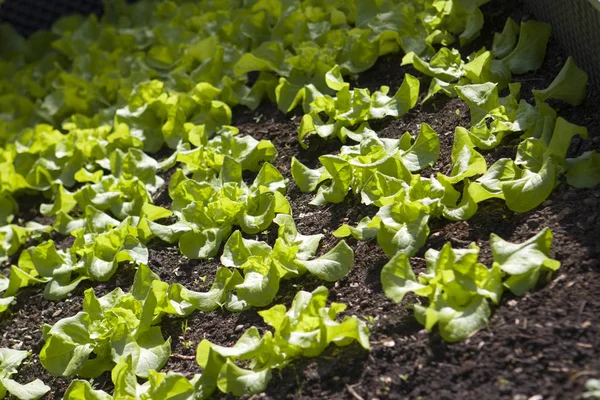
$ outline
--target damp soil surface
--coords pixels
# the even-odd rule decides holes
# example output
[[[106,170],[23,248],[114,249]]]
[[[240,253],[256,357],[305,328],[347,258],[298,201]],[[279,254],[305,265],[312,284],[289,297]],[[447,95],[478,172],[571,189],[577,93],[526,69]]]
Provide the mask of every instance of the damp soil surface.
[[[422,268],[425,249],[440,249],[448,240],[456,249],[475,241],[481,248],[482,263],[491,264],[489,237],[492,232],[512,242],[524,241],[546,226],[554,232],[553,255],[563,264],[556,274],[542,278],[536,288],[519,299],[507,293],[493,312],[489,325],[462,343],[447,344],[436,332],[428,333],[413,317],[410,305],[418,299],[409,296],[400,304],[394,304],[383,295],[379,275],[387,259],[375,242],[348,241],[355,253],[355,264],[348,277],[329,285],[331,300],[348,304],[348,312],[370,321],[372,350],[366,351],[356,345],[340,348],[331,345],[320,357],[298,360],[285,369],[275,372],[266,392],[254,398],[277,399],[537,399],[579,399],[589,378],[600,377],[600,216],[600,189],[575,189],[562,182],[541,206],[527,213],[513,213],[500,201],[483,202],[475,216],[467,222],[432,221],[428,243],[412,262],[416,268]],[[313,168],[320,155],[337,152],[342,145],[336,140],[325,141],[312,137],[306,150],[297,143],[297,131],[301,113],[282,114],[273,104],[262,104],[257,110],[233,109],[234,123],[243,135],[272,140],[279,153],[274,165],[290,180],[287,193],[299,231],[304,234],[325,233],[320,252],[324,253],[338,242],[330,233],[342,223],[356,224],[362,217],[375,215],[377,209],[362,205],[357,197],[350,194],[343,203],[319,207],[308,205],[313,195],[300,192],[291,179],[289,168],[292,156]],[[50,376],[41,366],[37,355],[43,345],[41,326],[80,312],[84,290],[92,286],[99,296],[117,287],[127,290],[132,282],[134,268],[124,265],[108,283],[83,283],[70,298],[61,302],[46,301],[40,288],[23,290],[11,312],[0,319],[0,347],[26,349],[34,353],[28,364],[22,366],[16,379],[22,383],[39,377],[53,389],[45,398],[60,399],[70,380]],[[256,325],[262,332],[267,329],[255,309],[236,314],[223,311],[191,314],[187,319],[166,318],[162,323],[163,333],[173,339],[172,355],[165,368],[191,376],[201,372],[194,359],[196,345],[204,338],[221,345],[232,345],[246,328]],[[449,172],[453,130],[458,126],[470,126],[468,109],[462,101],[439,96],[425,105],[419,105],[400,120],[388,119],[372,124],[381,136],[398,137],[406,131],[416,134],[424,122],[439,132],[442,149],[440,160],[426,173]],[[179,282],[194,290],[208,289],[219,259],[199,261],[185,259],[176,247],[155,241],[149,244],[151,268],[166,282]],[[600,96],[590,88],[585,102],[577,108],[557,103],[559,115],[574,123],[588,127],[589,139],[574,139],[567,154],[571,158],[591,149],[600,150],[600,118],[596,115]],[[359,75],[352,85],[374,89],[387,84],[392,92],[398,88],[406,71],[419,76],[411,67],[402,67],[400,54],[383,56],[373,68]],[[529,18],[519,0],[494,1],[483,8],[486,22],[481,38],[462,53],[466,54],[483,45],[490,47],[494,31],[501,31],[508,15],[517,21]],[[537,72],[513,78],[522,84],[522,97],[531,101],[531,89],[546,87],[562,67],[567,55],[551,38],[544,66]],[[307,275],[300,279],[283,282],[276,302],[288,305],[298,290],[311,290],[324,283]],[[507,138],[499,148],[484,153],[489,164],[502,157],[514,157],[519,137]],[[36,210],[43,199],[23,199],[27,219],[44,221]],[[112,390],[109,373],[95,379],[95,388]],[[73,240],[55,237],[61,247],[69,246]],[[168,194],[161,193],[159,203],[168,203]],[[257,236],[262,240],[272,240],[273,233]],[[428,88],[428,78],[420,77],[424,89]]]

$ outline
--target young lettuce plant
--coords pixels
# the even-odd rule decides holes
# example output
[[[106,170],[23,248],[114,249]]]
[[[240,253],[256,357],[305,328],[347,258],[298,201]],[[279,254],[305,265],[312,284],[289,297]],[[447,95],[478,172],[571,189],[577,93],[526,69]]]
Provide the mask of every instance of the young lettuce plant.
[[[461,96],[462,86],[473,84],[497,84],[501,90],[510,83],[513,74],[521,74],[539,69],[543,62],[550,33],[550,25],[536,21],[523,22],[520,26],[508,17],[502,33],[495,34],[492,50],[488,51],[485,47],[467,57],[467,62],[463,61],[460,54],[457,50],[443,47],[427,61],[417,54],[409,52],[403,57],[402,65],[411,64],[420,72],[433,78],[430,85],[425,101],[440,91],[450,97]]]
[[[221,244],[230,234],[234,225],[238,225],[245,233],[256,234],[268,228],[277,214],[289,214],[291,210],[288,200],[284,197],[286,181],[276,168],[267,162],[263,165],[251,186],[247,186],[242,179],[242,165],[227,155],[223,162],[219,176],[209,181],[197,181],[187,178],[181,170],[175,173],[169,185],[169,191],[173,201],[173,212],[181,220],[171,225],[162,225],[150,221],[148,225],[153,234],[163,240],[172,243],[178,241],[181,252],[187,257],[197,259],[214,257]]]
[[[13,255],[29,240],[37,240],[45,233],[50,233],[51,227],[30,221],[23,226],[15,224],[7,224],[0,227],[0,263],[4,263]]]
[[[71,248],[67,251],[57,249],[53,240],[47,241],[37,246],[29,248],[22,252],[18,262],[18,267],[13,267],[15,275],[11,273],[10,280],[15,280],[12,286],[14,290],[25,287],[31,284],[47,282],[45,293],[46,298],[52,300],[58,300],[65,297],[76,288],[81,281],[89,279],[97,281],[105,281],[114,275],[118,267],[119,263],[127,261],[139,264],[148,262],[148,251],[138,238],[138,228],[131,226],[131,218],[126,219],[120,223],[97,210],[93,212],[90,208],[87,219],[82,222],[87,225],[79,227],[72,232],[76,239]],[[113,227],[104,232],[107,226]],[[103,231],[97,234],[96,229]]]
[[[508,278],[504,280],[504,286],[517,296],[522,296],[528,291],[534,288],[540,276],[544,273],[551,273],[557,270],[560,266],[560,262],[551,258],[551,247],[553,235],[550,229],[545,228],[536,235],[522,243],[509,243],[493,233],[490,238],[490,244],[492,251],[494,262],[507,276]]]
[[[428,306],[414,304],[415,318],[430,331],[437,325],[441,336],[444,340],[452,342],[464,340],[487,323],[487,320],[491,313],[487,299],[491,299],[494,304],[498,304],[502,291],[501,272],[498,267],[490,269],[477,262],[479,249],[474,243],[467,249],[453,250],[448,242],[440,251],[431,249],[426,252],[427,272],[420,274],[417,281],[406,254],[397,254],[384,267],[380,275],[385,295],[396,302],[400,302],[407,292],[412,292],[428,299]]]
[[[4,399],[7,393],[20,400],[36,400],[42,397],[51,389],[39,379],[37,379],[27,384],[21,384],[10,378],[17,372],[17,369],[30,354],[28,351],[15,350],[6,348],[0,348],[0,399]]]
[[[356,340],[364,349],[369,349],[368,329],[365,323],[355,317],[345,317],[340,323],[335,317],[346,309],[344,304],[334,303],[326,307],[328,291],[325,287],[320,287],[311,293],[302,291],[297,294],[289,310],[280,305],[258,312],[273,329],[261,337],[257,328],[252,327],[245,332],[232,347],[222,347],[203,340],[197,348],[197,360],[204,372],[189,379],[180,374],[172,372],[164,373],[149,370],[146,383],[138,384],[135,355],[127,354],[120,358],[112,370],[111,377],[115,387],[113,395],[94,389],[88,381],[73,380],[65,393],[65,400],[158,399],[173,400],[177,399],[194,400],[211,398],[217,388],[224,393],[231,393],[235,396],[259,393],[266,388],[274,369],[281,369],[300,357],[317,357],[332,343],[338,346],[346,346]],[[237,365],[236,360],[245,362],[247,369]]]
[[[368,89],[349,89],[350,85],[343,80],[339,66],[336,66],[325,75],[325,80],[329,88],[338,92],[335,97],[322,94],[315,87],[310,91],[311,101],[299,127],[298,140],[303,148],[308,148],[305,139],[311,135],[316,134],[325,139],[337,137],[345,144],[347,136],[355,140],[361,133],[351,132],[351,128],[375,119],[379,119],[389,116],[400,118],[416,105],[418,98],[420,84],[418,79],[409,74],[405,74],[403,83],[394,96],[388,96],[389,87],[383,85],[380,90],[371,94]],[[324,121],[321,115],[325,115],[328,118]]]
[[[170,285],[162,281],[143,263],[136,273],[131,291],[128,295],[118,288],[98,299],[92,289],[85,290],[83,311],[74,316],[60,320],[54,326],[44,325],[43,332],[45,343],[40,353],[40,362],[53,375],[70,377],[76,375],[87,377],[94,377],[112,368],[122,358],[130,355],[132,359],[132,368],[137,376],[147,378],[150,370],[159,370],[166,362],[170,354],[170,339],[165,340],[158,325],[164,315],[184,317],[196,310],[211,312],[224,304],[227,292],[237,281],[233,273],[226,268],[219,268],[211,288],[206,292],[194,292],[177,283]]]
[[[339,237],[350,236],[368,238],[377,237],[379,244],[390,257],[399,252],[413,256],[425,242],[429,232],[428,224],[429,218],[443,216],[452,220],[464,220],[469,218],[477,211],[477,205],[470,195],[468,178],[484,173],[486,169],[485,159],[477,152],[465,129],[457,128],[452,155],[453,167],[450,177],[439,173],[436,177],[426,178],[411,173],[423,169],[435,162],[439,154],[439,137],[424,123],[420,134],[412,144],[409,133],[398,139],[383,139],[367,128],[362,128],[363,135],[359,145],[342,147],[340,155],[319,157],[324,167],[312,171],[293,158],[292,163],[292,174],[301,190],[312,191],[318,187],[316,198],[310,203],[319,205],[329,202],[341,202],[349,190],[361,194],[362,202],[381,207],[374,219],[363,220],[357,228],[343,226],[334,234]],[[463,197],[452,185],[464,179],[465,183]]]
[[[298,233],[291,215],[279,214],[274,220],[279,226],[277,239],[273,248],[263,242],[243,238],[240,231],[236,231],[225,244],[221,261],[224,266],[236,269],[234,273],[241,281],[228,292],[228,297],[225,307],[232,311],[240,311],[251,306],[262,307],[271,304],[279,289],[280,279],[289,279],[298,277],[308,272],[323,280],[331,282],[341,279],[348,274],[354,263],[354,254],[351,248],[343,240],[328,252],[318,258],[314,258],[318,248],[322,235],[310,235],[306,236]]]
[[[516,212],[526,212],[540,205],[553,191],[560,172],[564,169],[563,165],[566,165],[566,151],[573,136],[587,137],[587,129],[582,127],[571,124],[561,118],[557,118],[551,137],[547,138],[528,138],[519,144],[515,160],[504,158],[495,162],[483,176],[473,183],[469,189],[471,196],[475,202],[480,202],[490,198],[500,198],[505,200],[508,207]]]
[[[133,359],[131,355],[127,355],[119,360],[111,372],[111,379],[114,385],[114,391],[112,395],[100,390],[95,390],[87,380],[72,380],[64,395],[64,400],[150,400],[154,399],[175,400],[195,400],[209,398],[205,394],[201,375],[197,374],[190,381],[183,375],[175,372],[161,373],[150,369],[147,382],[139,384],[133,364]]]
[[[478,263],[479,249],[473,242],[467,249],[453,249],[449,243],[445,244],[440,252],[431,248],[425,255],[427,270],[416,277],[405,254],[398,254],[392,257],[382,270],[381,275],[382,286],[387,297],[398,304],[410,292],[427,299],[427,305],[414,304],[415,318],[430,332],[437,324],[441,338],[450,342],[465,340],[487,324],[491,312],[488,301],[498,305],[505,287],[520,297],[535,286],[541,273],[556,271],[561,263],[550,258],[551,231],[547,228],[522,244],[507,243],[493,233],[490,240],[494,259],[491,269]]]
[[[365,349],[369,349],[368,329],[365,323],[355,317],[345,317],[341,323],[336,320],[336,316],[345,310],[346,305],[338,303],[331,303],[330,307],[326,307],[328,292],[327,288],[320,286],[312,292],[301,291],[297,293],[289,309],[282,305],[277,305],[269,309],[259,312],[264,321],[273,328],[273,332],[267,332],[261,337],[257,328],[253,327],[247,330],[232,347],[222,347],[204,340],[199,344],[197,351],[197,362],[204,369],[205,385],[210,383],[224,393],[231,393],[235,396],[258,393],[264,390],[271,378],[273,369],[281,369],[300,357],[317,357],[332,343],[342,347],[356,341]],[[243,368],[237,365],[235,361],[243,361],[247,367]]]
[[[317,193],[311,204],[319,205],[342,202],[350,189],[356,194],[360,194],[364,204],[374,204],[381,207],[384,198],[392,196],[411,182],[412,177],[411,172],[417,172],[434,163],[439,156],[439,140],[437,134],[427,124],[423,124],[419,134],[413,143],[410,133],[406,133],[399,139],[379,138],[376,133],[366,127],[361,128],[361,139],[359,144],[352,146],[343,146],[338,156],[329,155],[318,157],[323,166],[315,170],[307,168],[296,159],[292,158],[291,171],[293,177],[302,192],[311,192],[318,188]]]

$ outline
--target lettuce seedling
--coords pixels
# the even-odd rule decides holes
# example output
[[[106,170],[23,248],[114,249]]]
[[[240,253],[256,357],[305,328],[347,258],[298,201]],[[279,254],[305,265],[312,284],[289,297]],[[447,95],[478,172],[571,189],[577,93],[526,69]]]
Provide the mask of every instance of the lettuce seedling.
[[[312,292],[299,291],[296,295],[289,309],[282,305],[277,305],[269,309],[259,312],[264,321],[274,329],[261,337],[257,328],[253,327],[249,328],[232,347],[218,346],[204,339],[199,345],[197,351],[197,362],[204,369],[205,384],[209,383],[208,379],[212,379],[211,383],[224,393],[231,393],[236,396],[259,393],[265,389],[272,375],[271,370],[283,368],[299,357],[317,357],[332,343],[342,347],[356,341],[365,349],[369,349],[368,336],[369,332],[365,323],[355,317],[345,317],[341,323],[336,320],[336,316],[345,310],[346,305],[332,302],[330,307],[326,307],[328,292],[327,288],[320,286]],[[239,367],[235,361],[245,361],[246,368]]]

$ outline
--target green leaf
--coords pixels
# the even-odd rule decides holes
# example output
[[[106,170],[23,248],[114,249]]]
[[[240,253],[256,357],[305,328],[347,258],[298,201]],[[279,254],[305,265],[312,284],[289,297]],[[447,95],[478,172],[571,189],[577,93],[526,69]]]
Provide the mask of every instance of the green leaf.
[[[285,214],[278,214],[274,221],[279,225],[278,234],[278,238],[281,238],[287,246],[298,246],[296,256],[300,260],[306,260],[314,256],[321,240],[323,236],[322,234],[308,235],[303,235],[298,233],[292,216]]]
[[[390,258],[398,253],[406,254],[411,257],[424,245],[429,233],[429,228],[427,224],[430,216],[426,207],[418,202],[399,201],[398,203],[380,208],[377,216],[380,220],[380,225],[377,237],[378,243]]]
[[[8,297],[0,298],[0,314],[1,314],[7,310],[15,299],[15,297],[13,296]]]
[[[594,151],[589,151],[576,158],[570,158],[566,159],[567,167],[567,171],[566,175],[568,184],[577,188],[592,188],[600,184],[600,155]]]
[[[34,247],[31,247],[20,255],[18,265],[22,270],[37,271],[42,277],[52,277],[59,276],[70,273],[75,268],[65,254],[57,251],[53,241],[51,240]]]
[[[163,399],[170,400],[200,398],[207,398],[200,391],[205,388],[202,382],[202,377],[196,375],[191,381],[181,374],[170,371],[166,374],[158,373],[154,371],[150,371],[149,380],[150,387],[146,395],[148,399]]]
[[[121,399],[136,399],[137,384],[137,380],[133,366],[132,356],[129,355],[120,359],[112,370],[111,373],[111,379],[115,387],[113,397]]]
[[[399,118],[405,115],[410,109],[414,108],[417,102],[419,93],[420,83],[418,79],[409,74],[405,74],[403,83],[394,96],[390,97],[380,92],[373,93],[373,99],[369,111],[371,118],[379,119],[388,116]]]
[[[521,175],[517,179],[505,181],[499,183],[507,205],[511,210],[519,212],[526,212],[536,207],[545,201],[552,192],[555,186],[556,180],[556,167],[551,157],[545,157],[541,169],[537,172],[527,169],[523,170]]]
[[[443,339],[449,342],[455,342],[465,340],[485,325],[487,324],[491,311],[487,302],[483,297],[476,297],[471,303],[464,307],[450,311],[443,308],[439,311],[440,316],[439,329],[440,334]]]
[[[240,231],[236,231],[229,238],[224,247],[223,253],[220,259],[222,264],[227,267],[242,267],[250,257],[254,257],[263,260],[267,258],[272,250],[270,246],[263,242],[243,238]]]
[[[55,215],[59,212],[63,212],[67,215],[77,204],[77,203],[72,193],[68,192],[63,186],[64,185],[59,185],[55,195],[55,200],[53,204],[40,204],[40,213],[45,216],[51,216]]]
[[[243,75],[252,71],[274,71],[281,75],[287,75],[286,71],[282,70],[286,65],[284,62],[285,52],[280,42],[274,41],[272,42],[264,42],[251,53],[246,53],[238,60],[233,69],[234,73],[237,75]]]
[[[469,219],[475,215],[478,209],[477,203],[471,195],[470,188],[472,184],[468,179],[465,179],[463,192],[460,201],[457,205],[447,201],[442,201],[442,215],[446,218],[453,221],[464,221]]]
[[[14,296],[21,289],[30,286],[34,284],[45,283],[49,279],[39,278],[37,276],[37,272],[35,271],[28,272],[23,270],[16,266],[12,265],[10,272],[10,279],[7,280],[8,284],[5,290],[4,297]]]
[[[472,125],[476,125],[491,111],[500,105],[498,94],[497,84],[490,82],[486,82],[488,83],[457,86],[456,89],[458,96],[468,104],[470,111]]]
[[[451,157],[452,163],[451,175],[446,179],[453,184],[470,177],[481,174],[485,174],[487,167],[486,161],[484,157],[474,149],[474,145],[467,130],[461,127],[457,127],[455,133]]]
[[[43,383],[40,379],[36,379],[33,381],[26,384],[21,384],[11,379],[5,378],[0,378],[0,386],[2,386],[11,394],[15,397],[20,400],[36,400],[42,397],[52,389]]]
[[[402,152],[402,161],[409,171],[413,172],[421,170],[434,164],[439,157],[440,151],[440,145],[437,133],[427,124],[423,123],[420,128],[420,132],[415,141],[410,148]]]
[[[428,64],[416,55],[412,55],[412,62],[415,69],[430,77],[439,79],[445,82],[451,82],[459,80],[464,75],[463,64],[460,53],[456,50],[443,47],[432,58]],[[411,58],[408,54],[403,61],[403,65],[409,62]]]
[[[388,298],[397,303],[401,302],[405,295],[410,292],[424,288],[425,286],[418,283],[414,273],[410,265],[409,260],[406,254],[399,253],[393,256],[383,268],[381,272],[381,280],[383,291]]]
[[[56,323],[45,336],[49,336],[45,344],[40,353],[40,360],[45,369],[54,375],[59,376],[73,376],[83,368],[89,356],[94,349],[93,343],[90,337],[90,323],[89,316],[85,313],[80,313],[75,316],[63,319]]]
[[[501,60],[507,65],[513,74],[522,74],[539,69],[542,65],[545,57],[547,44],[551,31],[551,26],[541,22],[532,20],[521,23],[519,38],[517,45],[512,52]]]
[[[350,236],[358,240],[369,240],[375,238],[379,229],[371,227],[371,217],[364,217],[357,225],[355,228],[347,224],[342,225],[332,233],[335,237],[342,238]]]
[[[192,229],[187,223],[181,222],[177,222],[171,225],[163,225],[150,221],[149,226],[153,234],[162,240],[168,243],[174,243],[179,240],[184,233],[192,231]]]
[[[520,31],[520,26],[513,19],[509,17],[506,22],[502,33],[494,33],[494,39],[492,49],[493,54],[497,58],[503,58],[509,55],[514,49],[517,43],[517,39]]]
[[[339,203],[343,201],[348,192],[352,178],[352,169],[349,163],[344,159],[338,156],[326,155],[319,157],[319,159],[331,177],[331,182],[329,182],[320,186],[316,196],[309,204],[322,205],[328,203]]]
[[[245,301],[249,304],[256,307],[264,307],[272,302],[279,289],[280,276],[276,267],[272,264],[267,266],[268,270],[265,274],[253,271],[245,271],[244,282],[235,286],[239,298]]]
[[[183,233],[179,240],[179,248],[182,254],[191,259],[205,259],[213,257],[216,255],[223,240],[229,233],[231,228],[213,228],[202,231],[193,230]]]
[[[580,69],[575,63],[573,57],[569,57],[560,72],[546,89],[542,90],[532,90],[537,103],[539,103],[548,99],[559,99],[564,101],[571,105],[576,106],[582,103],[585,97],[588,76],[586,72]]]
[[[534,288],[541,272],[546,271],[556,271],[560,266],[560,262],[551,258],[550,250],[552,241],[552,233],[549,228],[545,228],[539,233],[523,243],[512,243],[505,241],[493,233],[490,238],[490,243],[494,260],[504,272],[511,275],[504,283],[507,288],[516,295],[521,296],[530,289]]]
[[[314,170],[305,166],[294,157],[292,157],[291,166],[291,174],[297,185],[302,192],[313,192],[321,182],[329,178],[329,174],[326,173],[324,167]]]
[[[271,370],[269,369],[254,371],[243,369],[228,361],[224,366],[218,380],[218,386],[221,391],[225,393],[231,393],[235,396],[250,395],[259,393],[265,390],[267,385],[271,378]]]
[[[354,262],[354,254],[352,250],[343,239],[332,249],[324,255],[315,259],[306,261],[302,261],[302,263],[311,274],[315,275],[321,279],[330,282],[339,280],[346,276],[352,267]]]
[[[10,349],[6,348],[0,348],[0,378],[8,378],[17,372],[17,369],[20,365],[29,355],[28,351]]]
[[[478,203],[490,198],[500,198],[504,199],[504,194],[501,185],[502,182],[514,180],[518,177],[521,171],[512,159],[505,158],[501,158],[490,167],[487,172],[469,187],[469,194],[477,204]]]
[[[113,362],[116,362],[122,358],[130,355],[132,358],[132,365],[135,371],[135,375],[146,378],[150,370],[160,370],[166,363],[171,353],[171,339],[164,340],[159,326],[153,326],[136,339],[129,335],[125,335],[117,341],[112,341],[112,354]]]
[[[286,79],[282,77],[279,82],[275,90],[276,98],[276,102],[278,106],[279,110],[285,113],[289,112],[295,108],[303,99],[305,95],[305,88],[291,83]]]
[[[576,125],[572,124],[560,117],[556,121],[555,127],[547,151],[548,155],[556,157],[560,162],[564,161],[572,139],[575,135],[579,135],[582,138],[588,138],[588,131],[586,127]]]
[[[345,82],[340,69],[339,65],[335,65],[333,68],[326,73],[325,78],[326,83],[329,88],[337,92],[350,87],[349,83]]]
[[[105,392],[100,390],[94,390],[90,383],[88,381],[78,380],[72,380],[64,394],[64,400],[112,400],[114,397]]]
[[[239,225],[245,233],[252,234],[256,234],[265,230],[270,226],[276,214],[275,210],[276,204],[273,193],[267,192],[261,194],[254,198],[249,198],[248,207],[244,210],[243,210],[238,220]]]

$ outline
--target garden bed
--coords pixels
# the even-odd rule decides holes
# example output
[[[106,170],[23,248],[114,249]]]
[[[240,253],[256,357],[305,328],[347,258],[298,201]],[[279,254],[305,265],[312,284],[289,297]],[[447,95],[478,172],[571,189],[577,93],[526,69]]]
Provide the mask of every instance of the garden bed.
[[[541,279],[536,289],[521,297],[506,294],[494,310],[488,326],[463,342],[448,344],[435,331],[428,333],[405,306],[419,300],[409,295],[400,306],[387,299],[382,290],[379,273],[388,259],[376,242],[347,239],[355,254],[355,265],[347,277],[330,284],[330,300],[348,304],[345,315],[355,315],[369,321],[371,350],[366,352],[357,343],[343,348],[332,347],[315,359],[301,359],[274,375],[265,393],[255,397],[276,399],[291,398],[314,399],[481,399],[575,399],[582,394],[587,379],[600,376],[600,269],[598,261],[600,254],[600,189],[576,189],[562,182],[542,205],[526,213],[511,212],[501,200],[482,203],[474,217],[461,223],[440,219],[430,221],[431,232],[426,244],[412,261],[418,272],[425,267],[424,253],[428,248],[440,249],[446,241],[461,249],[474,241],[481,249],[481,262],[491,265],[490,234],[494,233],[511,242],[523,242],[544,227],[553,229],[553,257],[563,264],[555,275]],[[339,241],[330,234],[344,222],[354,226],[365,216],[373,217],[378,208],[361,205],[359,196],[348,195],[343,203],[316,207],[308,204],[314,195],[300,192],[290,174],[292,156],[314,169],[319,155],[337,152],[342,145],[336,140],[326,141],[311,136],[309,149],[300,147],[296,136],[302,113],[284,114],[268,101],[252,111],[240,106],[233,109],[233,123],[242,134],[272,141],[279,154],[272,164],[289,180],[287,194],[299,233],[308,234],[326,233],[318,254],[324,254]],[[93,287],[98,296],[118,287],[129,288],[133,280],[134,267],[124,267],[107,283],[82,283],[66,301],[46,301],[40,288],[29,288],[20,293],[10,315],[3,316],[0,322],[0,346],[32,351],[32,362],[21,367],[17,380],[27,382],[38,377],[53,389],[45,398],[60,398],[70,379],[52,377],[40,364],[38,355],[44,343],[40,324],[52,324],[81,310],[84,289]],[[267,329],[254,308],[240,313],[221,311],[192,313],[187,319],[165,318],[161,324],[165,337],[172,337],[172,354],[165,368],[190,376],[201,371],[195,361],[196,346],[203,339],[225,346],[233,345],[245,329],[256,325],[262,333]],[[406,131],[417,134],[421,123],[428,123],[440,136],[441,156],[437,163],[422,174],[451,171],[452,134],[456,126],[470,127],[469,109],[462,100],[437,96],[433,102],[418,105],[401,119],[384,119],[371,126],[380,136],[397,138]],[[189,260],[181,255],[177,246],[154,240],[149,243],[149,267],[168,283],[180,282],[190,289],[205,290],[219,261]],[[589,150],[600,150],[600,120],[597,116],[598,94],[590,89],[584,102],[575,108],[561,103],[557,113],[572,123],[588,127],[590,140],[574,139],[567,155],[573,157]],[[380,58],[374,67],[361,74],[352,86],[374,89],[387,84],[393,94],[400,85],[405,71],[419,77],[423,84],[420,99],[424,97],[429,80],[409,66],[400,67],[402,56],[393,53]],[[490,49],[494,32],[500,32],[508,15],[516,21],[531,17],[523,13],[520,1],[495,1],[482,8],[486,19],[481,39],[462,51],[464,56],[484,44]],[[543,66],[537,72],[516,76],[512,80],[522,83],[522,95],[527,101],[532,99],[531,90],[548,87],[567,59],[551,37]],[[289,306],[298,289],[311,291],[325,282],[308,275],[300,279],[283,281],[275,303]],[[519,140],[509,138],[492,151],[481,151],[489,165],[501,157],[513,155]],[[25,218],[41,222],[48,221],[37,212],[44,199],[27,200],[30,209]],[[96,379],[96,388],[111,391],[109,372]],[[170,197],[159,191],[155,196],[155,205],[169,206]],[[252,235],[273,245],[276,226],[268,234]],[[56,235],[58,247],[66,248],[73,243]],[[163,173],[168,183],[172,171]],[[18,253],[11,258],[16,263]]]

